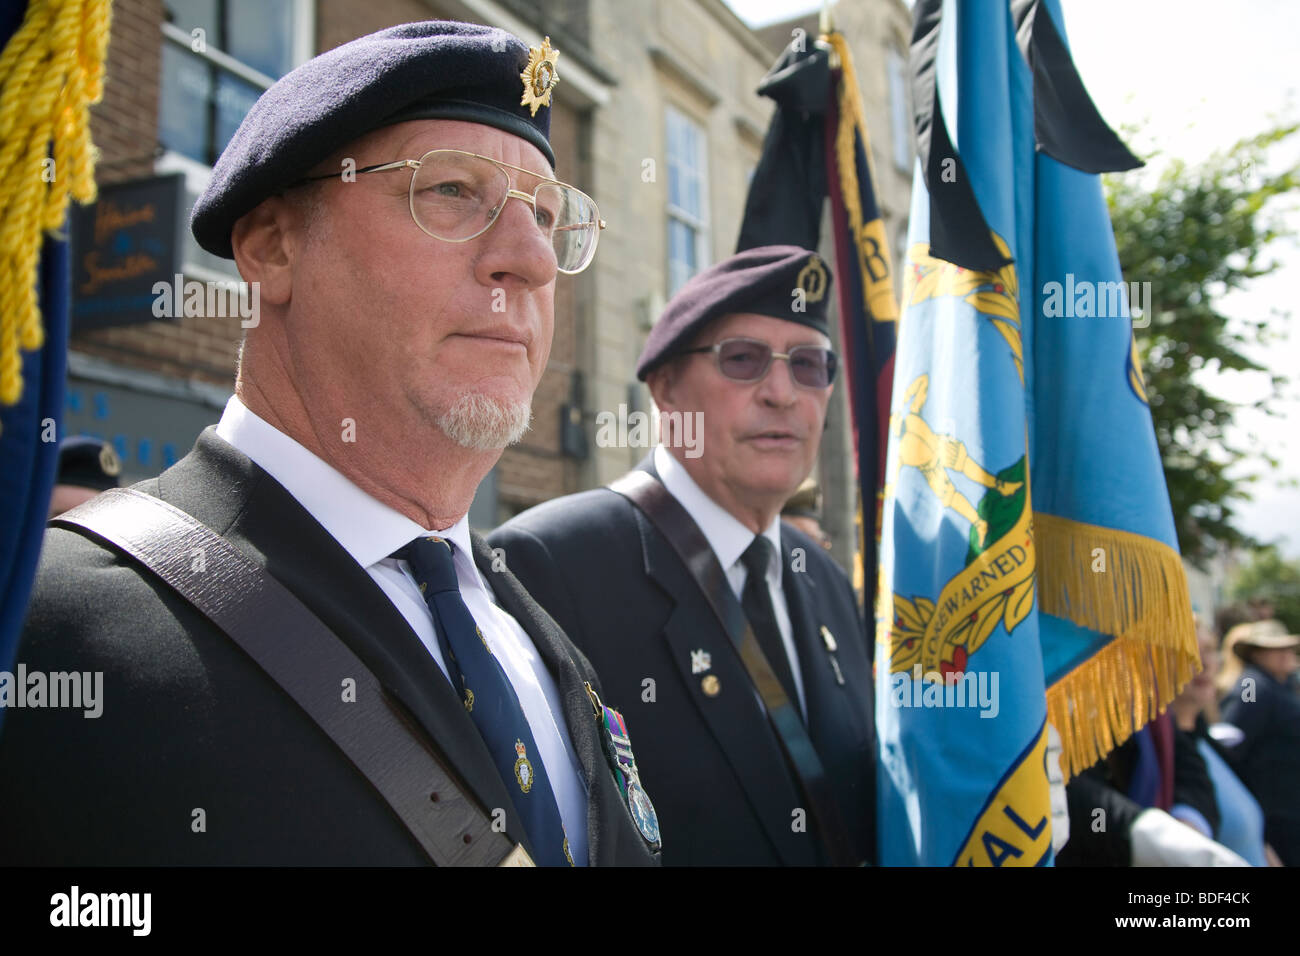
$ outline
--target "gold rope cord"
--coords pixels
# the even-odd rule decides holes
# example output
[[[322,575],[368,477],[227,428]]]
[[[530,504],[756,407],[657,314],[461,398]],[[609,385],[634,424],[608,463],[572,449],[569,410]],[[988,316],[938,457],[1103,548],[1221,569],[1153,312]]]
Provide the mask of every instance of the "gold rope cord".
[[[44,334],[35,291],[42,234],[62,227],[70,197],[86,204],[95,200],[94,151],[90,136],[90,105],[102,100],[105,62],[109,36],[110,0],[30,0],[23,22],[0,55],[0,402],[11,406],[19,400],[23,389],[20,349],[31,351],[43,346]]]

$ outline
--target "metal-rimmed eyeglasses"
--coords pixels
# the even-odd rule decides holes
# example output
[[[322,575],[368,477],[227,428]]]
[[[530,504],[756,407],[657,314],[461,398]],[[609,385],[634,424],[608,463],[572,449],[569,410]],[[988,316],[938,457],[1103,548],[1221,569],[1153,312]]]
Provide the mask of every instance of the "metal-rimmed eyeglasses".
[[[517,198],[532,207],[535,222],[555,251],[558,271],[570,275],[580,273],[592,262],[600,231],[606,226],[593,199],[573,186],[543,177],[532,171],[477,154],[455,149],[434,149],[415,160],[409,159],[355,169],[355,174],[411,169],[409,204],[414,221],[423,232],[442,241],[464,243],[482,235],[498,220],[508,198]],[[508,170],[524,173],[539,180],[531,194],[512,188]],[[293,186],[337,177],[338,172],[302,178]]]
[[[815,346],[796,346],[787,353],[776,352],[764,341],[738,337],[726,339],[709,346],[683,350],[680,354],[713,353],[720,372],[728,379],[743,383],[754,383],[762,380],[768,372],[774,358],[788,361],[792,377],[796,384],[811,388],[826,388],[832,384],[837,368],[837,355],[831,350]]]

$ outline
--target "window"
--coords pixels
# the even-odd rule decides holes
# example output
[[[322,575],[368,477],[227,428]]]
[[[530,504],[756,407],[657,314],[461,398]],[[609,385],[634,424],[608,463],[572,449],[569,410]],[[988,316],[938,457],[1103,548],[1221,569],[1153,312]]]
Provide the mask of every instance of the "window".
[[[162,56],[158,140],[164,152],[154,165],[156,174],[180,172],[185,175],[187,213],[211,179],[211,168],[253,103],[277,79],[314,54],[313,0],[165,0],[162,30]],[[200,249],[187,228],[183,231],[182,266],[185,274],[201,280],[220,280],[239,277],[233,263]]]
[[[209,166],[213,164],[254,102],[267,87],[311,52],[300,50],[304,19],[300,2],[267,3],[262,0],[165,0],[159,121],[159,140],[164,149]]]
[[[668,204],[667,208],[669,297],[706,265],[707,249],[707,176],[704,129],[670,106],[666,112],[668,175]]]
[[[908,105],[907,76],[903,57],[891,47],[886,54],[891,115],[891,133],[893,144],[893,160],[896,167],[902,172],[910,174],[912,170],[912,122]]]

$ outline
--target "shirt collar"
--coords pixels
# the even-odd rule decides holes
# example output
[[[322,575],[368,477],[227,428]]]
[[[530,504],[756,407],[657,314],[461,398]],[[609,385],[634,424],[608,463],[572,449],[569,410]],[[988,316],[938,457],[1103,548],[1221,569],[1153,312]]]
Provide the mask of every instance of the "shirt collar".
[[[217,435],[248,457],[285,488],[364,569],[371,566],[419,536],[434,533],[451,540],[473,568],[473,556],[467,514],[448,529],[426,529],[389,506],[376,500],[323,460],[244,406],[238,397],[231,396],[216,430]]]
[[[665,487],[688,512],[702,531],[724,570],[731,568],[754,540],[754,533],[700,488],[683,465],[664,446],[660,445],[655,448],[653,463]],[[769,579],[773,577],[777,586],[781,586],[783,564],[780,537],[780,519],[778,515],[762,533],[771,543],[773,556],[768,572]]]

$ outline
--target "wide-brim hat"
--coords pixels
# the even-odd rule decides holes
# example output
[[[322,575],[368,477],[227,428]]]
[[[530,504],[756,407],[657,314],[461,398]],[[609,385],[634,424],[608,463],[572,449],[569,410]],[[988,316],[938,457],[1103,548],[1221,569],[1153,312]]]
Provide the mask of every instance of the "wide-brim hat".
[[[1263,621],[1245,622],[1234,626],[1225,637],[1224,648],[1229,649],[1245,662],[1248,658],[1250,648],[1272,649],[1300,647],[1300,635],[1289,634],[1285,625],[1280,621],[1272,619]]]

